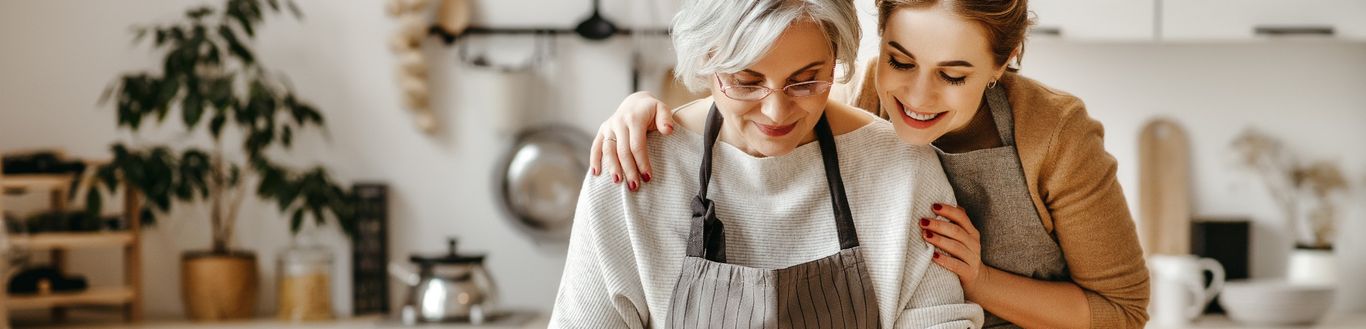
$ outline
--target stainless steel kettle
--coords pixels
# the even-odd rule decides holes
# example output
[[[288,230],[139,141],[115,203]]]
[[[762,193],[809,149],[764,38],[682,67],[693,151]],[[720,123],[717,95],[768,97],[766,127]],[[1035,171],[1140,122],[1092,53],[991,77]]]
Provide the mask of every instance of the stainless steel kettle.
[[[483,265],[484,255],[463,255],[456,252],[457,239],[451,238],[448,242],[448,252],[442,255],[428,256],[413,255],[409,258],[419,268],[415,273],[407,267],[391,263],[389,267],[390,274],[410,287],[406,301],[400,310],[400,319],[406,324],[414,324],[420,322],[453,322],[479,324],[489,321],[497,315],[496,310],[497,297],[496,286]]]

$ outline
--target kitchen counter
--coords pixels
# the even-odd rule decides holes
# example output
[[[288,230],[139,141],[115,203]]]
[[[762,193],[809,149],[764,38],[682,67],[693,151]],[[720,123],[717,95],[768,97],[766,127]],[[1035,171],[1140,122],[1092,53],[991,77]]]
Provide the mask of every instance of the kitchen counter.
[[[192,322],[182,319],[172,319],[162,320],[152,319],[139,323],[94,324],[94,323],[71,322],[50,326],[40,326],[40,328],[81,329],[164,329],[177,328],[214,329],[263,329],[267,328],[336,329],[406,329],[410,328],[431,329],[540,329],[548,327],[549,315],[532,315],[519,320],[512,324],[473,325],[453,324],[425,324],[413,326],[405,326],[395,320],[374,316],[340,319],[333,321],[325,321],[294,323],[286,322],[271,318],[262,318],[250,320],[225,322]]]
[[[1273,328],[1296,329],[1302,328],[1327,329],[1355,329],[1366,328],[1366,313],[1353,313],[1351,314],[1330,314],[1316,324],[1307,326],[1258,327],[1249,326],[1240,324],[1222,315],[1206,315],[1198,318],[1188,326],[1173,327],[1159,326],[1150,324],[1145,328],[1152,329],[1221,329],[1244,328]]]
[[[361,317],[322,322],[290,323],[270,318],[231,322],[197,323],[184,320],[151,320],[136,324],[97,324],[72,322],[59,326],[43,327],[47,328],[100,328],[105,329],[182,328],[215,329],[312,328],[361,329],[395,329],[418,328],[463,329],[517,329],[546,328],[548,324],[548,315],[543,314],[528,317],[516,324],[479,326],[451,324],[428,324],[410,327],[402,325],[391,319],[376,317]],[[1317,324],[1310,326],[1262,327],[1256,328],[1312,329],[1355,329],[1366,328],[1366,313],[1354,314],[1331,314]],[[1198,319],[1188,326],[1172,327],[1149,325],[1148,329],[1218,329],[1249,328],[1250,326],[1241,325],[1222,315],[1206,315]]]

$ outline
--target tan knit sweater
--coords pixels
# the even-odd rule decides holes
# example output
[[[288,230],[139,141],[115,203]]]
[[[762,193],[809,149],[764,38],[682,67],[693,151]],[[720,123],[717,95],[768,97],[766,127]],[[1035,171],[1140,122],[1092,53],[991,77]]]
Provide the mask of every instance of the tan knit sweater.
[[[1133,220],[1116,176],[1117,162],[1103,147],[1103,126],[1088,115],[1084,105],[1079,98],[1015,73],[1006,73],[999,82],[1006,87],[1014,115],[1016,145],[1031,196],[1045,228],[1060,244],[1073,281],[1083,289],[1088,302],[1092,328],[1142,328],[1148,319],[1146,309],[1149,297],[1149,278]],[[885,119],[889,116],[880,110],[872,84],[855,78],[846,91],[858,106],[876,113]]]

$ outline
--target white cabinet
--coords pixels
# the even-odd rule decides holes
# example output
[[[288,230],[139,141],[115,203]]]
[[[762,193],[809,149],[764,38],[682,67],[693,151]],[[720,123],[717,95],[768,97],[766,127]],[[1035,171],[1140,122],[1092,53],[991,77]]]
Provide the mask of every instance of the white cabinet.
[[[1030,38],[1057,38],[1065,40],[1094,41],[1153,41],[1156,37],[1155,31],[1156,0],[1034,0],[1028,2],[1031,9],[1037,16],[1037,24],[1030,32]]]
[[[1160,38],[1165,41],[1234,41],[1285,38],[1315,38],[1366,41],[1366,1],[1360,0],[1162,0],[1159,16],[1160,25]]]

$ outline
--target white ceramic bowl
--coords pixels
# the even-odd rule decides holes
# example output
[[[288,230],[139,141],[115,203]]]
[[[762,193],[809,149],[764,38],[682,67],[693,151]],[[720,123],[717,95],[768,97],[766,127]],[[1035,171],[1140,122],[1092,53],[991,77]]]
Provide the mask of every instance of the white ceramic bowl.
[[[1219,298],[1220,305],[1226,310],[1230,318],[1240,323],[1251,325],[1283,325],[1310,324],[1322,318],[1331,308],[1334,297],[1333,287],[1293,284],[1282,281],[1255,281],[1237,281],[1226,284]]]

